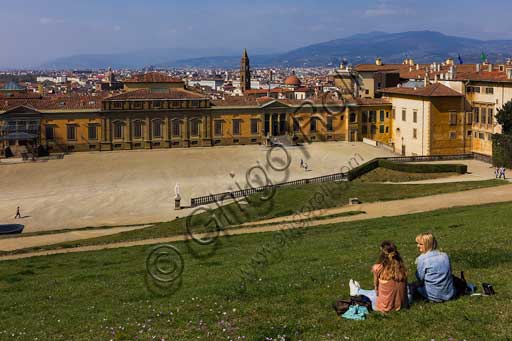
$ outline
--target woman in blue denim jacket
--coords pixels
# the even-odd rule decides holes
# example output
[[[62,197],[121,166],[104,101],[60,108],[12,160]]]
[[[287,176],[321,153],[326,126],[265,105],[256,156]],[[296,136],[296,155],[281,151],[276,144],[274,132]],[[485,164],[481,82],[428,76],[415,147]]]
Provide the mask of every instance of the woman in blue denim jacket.
[[[416,274],[418,282],[413,285],[413,292],[432,302],[441,302],[449,300],[455,297],[456,293],[453,280],[449,256],[445,253],[437,250],[437,242],[434,236],[430,233],[422,233],[416,237],[417,246],[421,254],[416,260],[417,269]]]

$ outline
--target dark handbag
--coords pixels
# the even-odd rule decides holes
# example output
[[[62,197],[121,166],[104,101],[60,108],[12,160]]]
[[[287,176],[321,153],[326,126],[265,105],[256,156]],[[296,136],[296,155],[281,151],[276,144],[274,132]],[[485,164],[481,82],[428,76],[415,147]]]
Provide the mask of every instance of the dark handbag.
[[[482,285],[484,292],[485,295],[495,295],[495,292],[493,288],[493,285],[489,283],[482,283]]]
[[[372,305],[371,301],[368,297],[363,295],[358,295],[360,296],[351,296],[351,305],[355,305],[362,306],[366,307],[371,313],[372,309]]]
[[[351,300],[346,300],[340,299],[338,300],[332,304],[333,309],[335,310],[337,315],[341,315],[345,313],[350,307],[351,305]]]
[[[461,278],[458,277],[452,274],[453,282],[456,292],[456,296],[462,296],[467,294],[468,292],[468,288],[467,283],[464,276],[464,272],[462,270],[461,273]]]

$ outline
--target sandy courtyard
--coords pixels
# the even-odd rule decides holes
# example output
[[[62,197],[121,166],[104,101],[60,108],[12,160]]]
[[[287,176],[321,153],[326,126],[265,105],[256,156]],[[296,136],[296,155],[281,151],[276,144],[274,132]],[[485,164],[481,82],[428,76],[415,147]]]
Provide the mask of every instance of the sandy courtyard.
[[[165,221],[188,214],[190,210],[173,211],[175,183],[180,183],[183,205],[188,205],[190,198],[237,188],[235,181],[245,188],[247,170],[258,164],[267,169],[268,176],[275,182],[279,182],[336,173],[357,153],[366,161],[378,156],[392,156],[389,152],[359,143],[331,142],[310,144],[304,147],[286,147],[291,160],[288,177],[284,171],[277,172],[268,166],[267,157],[268,148],[261,146],[229,146],[223,147],[91,153],[79,153],[68,155],[62,160],[54,160],[48,162],[0,165],[0,223],[20,222],[25,225],[25,232],[93,226],[133,224]],[[279,158],[274,164],[280,168],[286,158],[282,150],[277,149],[271,154],[271,159]],[[18,204],[24,219],[13,220]],[[300,159],[304,159],[310,168],[307,172],[300,167]]]

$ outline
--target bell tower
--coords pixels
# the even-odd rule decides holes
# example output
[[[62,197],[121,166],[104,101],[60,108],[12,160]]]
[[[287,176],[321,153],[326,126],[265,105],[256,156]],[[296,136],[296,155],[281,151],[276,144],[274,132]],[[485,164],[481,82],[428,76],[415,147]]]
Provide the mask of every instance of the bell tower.
[[[240,87],[242,91],[243,92],[244,92],[251,89],[250,63],[246,48],[244,50],[240,64]]]

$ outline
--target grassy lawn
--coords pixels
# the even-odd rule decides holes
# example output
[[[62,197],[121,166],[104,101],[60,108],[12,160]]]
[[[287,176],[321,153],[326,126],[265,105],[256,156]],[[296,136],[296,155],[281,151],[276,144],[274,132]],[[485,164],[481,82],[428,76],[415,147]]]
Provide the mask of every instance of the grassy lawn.
[[[1,310],[0,339],[37,339],[71,340],[111,339],[222,340],[239,339],[255,340],[278,339],[279,334],[287,340],[402,339],[447,340],[507,339],[512,333],[512,263],[509,225],[512,218],[512,203],[449,209],[420,214],[331,225],[305,230],[299,237],[276,248],[275,256],[256,269],[256,279],[246,283],[246,290],[240,290],[240,271],[264,245],[273,245],[274,232],[221,238],[216,246],[204,246],[182,242],[174,244],[183,253],[185,268],[179,287],[158,290],[146,277],[145,260],[151,248],[141,247],[33,258],[3,262],[0,271]],[[427,230],[433,231],[439,240],[441,249],[450,254],[454,271],[464,270],[468,280],[479,284],[485,281],[493,283],[497,293],[496,297],[467,297],[441,304],[417,303],[410,310],[384,315],[373,313],[367,321],[350,321],[337,318],[330,305],[338,296],[348,297],[348,279],[357,278],[366,289],[372,282],[370,268],[378,255],[378,246],[383,239],[395,240],[413,275],[416,252],[414,235]]]
[[[236,227],[243,223],[265,219],[292,215],[298,210],[300,211],[317,192],[328,193],[324,200],[315,204],[315,209],[338,207],[347,205],[349,198],[356,197],[365,202],[385,201],[403,199],[482,188],[505,185],[510,183],[500,180],[494,180],[448,183],[442,185],[436,184],[390,184],[368,183],[356,180],[348,183],[335,183],[313,184],[281,188],[277,190],[272,200],[264,201],[257,200],[265,194],[259,194],[248,198],[253,204],[244,206],[233,203],[214,211],[219,218],[224,228]],[[182,218],[169,222],[162,222],[150,227],[138,230],[125,232],[119,234],[46,246],[8,252],[0,252],[2,254],[22,253],[34,251],[112,243],[175,236],[186,232],[186,219]],[[201,226],[193,230],[197,233],[202,232],[202,225],[212,214],[201,213],[191,220],[191,226]],[[242,206],[244,211],[240,212]]]
[[[362,182],[403,182],[425,180],[444,178],[456,175],[461,175],[454,172],[430,173],[421,173],[403,172],[390,169],[382,168],[378,168],[361,176],[358,180]]]

